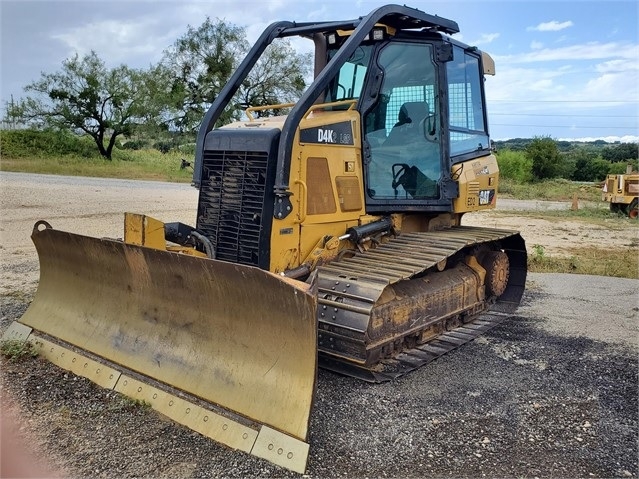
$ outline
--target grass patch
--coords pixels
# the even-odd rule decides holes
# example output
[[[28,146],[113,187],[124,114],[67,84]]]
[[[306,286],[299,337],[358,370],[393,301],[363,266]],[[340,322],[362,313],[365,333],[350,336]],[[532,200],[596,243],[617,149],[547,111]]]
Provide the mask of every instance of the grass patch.
[[[530,200],[563,201],[571,201],[576,193],[578,200],[586,201],[601,202],[601,187],[597,184],[581,183],[560,179],[547,180],[539,182],[527,183],[519,183],[512,180],[500,178],[499,185],[499,195],[510,198]]]
[[[22,340],[6,340],[1,342],[0,347],[0,353],[11,361],[16,362],[25,358],[37,357],[38,353],[36,347],[31,342]]]
[[[177,152],[162,153],[156,150],[151,149],[135,151],[119,151],[114,154],[114,159],[110,161],[100,158],[89,158],[73,155],[42,157],[2,158],[0,165],[0,171],[63,175],[146,180],[181,182],[189,183],[192,179],[192,169],[180,169],[181,160],[185,156]]]
[[[108,409],[111,411],[129,411],[140,410],[146,412],[152,409],[151,404],[148,402],[143,400],[135,399],[119,394],[112,399]]]
[[[540,210],[493,210],[495,215],[538,218],[558,222],[574,219],[582,220],[584,223],[603,226],[612,230],[620,230],[630,226],[639,226],[639,221],[630,219],[627,215],[620,213],[610,212],[607,202],[580,207],[578,210],[565,209],[559,210],[552,210],[548,209]]]
[[[636,248],[618,249],[610,249],[591,247],[576,247],[572,249],[570,257],[548,255],[542,245],[532,245],[533,252],[528,258],[528,268],[529,272],[548,273],[570,273],[639,279],[639,267]]]

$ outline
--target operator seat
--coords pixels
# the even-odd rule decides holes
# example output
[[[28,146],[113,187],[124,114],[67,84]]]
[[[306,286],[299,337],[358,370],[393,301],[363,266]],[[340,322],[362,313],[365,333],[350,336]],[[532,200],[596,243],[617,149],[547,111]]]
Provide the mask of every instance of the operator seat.
[[[393,144],[398,144],[413,141],[424,135],[419,133],[419,125],[429,114],[429,107],[427,102],[423,101],[414,101],[412,102],[405,102],[400,108],[398,115],[398,121],[391,130],[384,145]]]

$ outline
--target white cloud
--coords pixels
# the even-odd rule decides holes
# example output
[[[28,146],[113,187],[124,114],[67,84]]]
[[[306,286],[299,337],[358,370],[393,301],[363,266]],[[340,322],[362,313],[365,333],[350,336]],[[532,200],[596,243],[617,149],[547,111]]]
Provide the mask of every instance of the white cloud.
[[[543,48],[543,43],[536,41],[532,41],[530,45],[530,48],[533,50],[538,50],[542,48]]]
[[[497,74],[486,82],[486,90],[489,103],[493,101],[501,102],[539,99],[548,95],[548,92],[561,92],[563,89],[559,80],[566,73],[560,71],[547,69],[512,67],[505,65],[501,67],[497,64]],[[539,107],[533,104],[535,108]]]
[[[487,44],[492,42],[500,36],[500,34],[498,33],[485,33],[480,36],[480,38],[474,41],[470,42],[471,45],[476,45]],[[459,39],[459,36],[455,38]]]
[[[639,69],[639,49],[638,45],[611,43],[606,44],[591,43],[553,49],[536,50],[518,55],[494,56],[497,66],[497,75],[486,83],[488,101],[493,102],[490,111],[508,113],[515,106],[519,112],[545,115],[550,113],[561,114],[573,111],[595,111],[613,107],[626,108],[633,102],[639,102],[639,85],[636,80]]]
[[[177,38],[186,33],[187,25],[198,28],[208,15],[212,19],[218,18],[226,22],[246,28],[247,40],[252,44],[271,22],[289,17],[285,10],[291,7],[292,0],[274,0],[267,2],[267,8],[263,9],[238,8],[235,0],[216,0],[216,9],[211,10],[209,3],[199,2],[187,2],[178,9],[172,7],[170,3],[158,2],[157,9],[127,19],[107,18],[56,32],[50,38],[60,41],[67,49],[67,57],[76,54],[83,55],[93,50],[110,64],[137,62],[141,67],[159,61],[164,50],[175,42]],[[292,20],[302,20],[300,17]]]
[[[269,0],[268,2],[264,2],[264,7],[266,7],[267,11],[271,12],[276,12],[286,7],[288,2],[285,0]]]
[[[531,82],[528,88],[532,91],[545,92],[554,88],[554,84],[552,79],[547,78]]]
[[[319,9],[309,10],[307,15],[307,19],[311,21],[319,21],[326,20],[327,18],[331,19],[331,13],[327,5],[323,4]]]
[[[605,73],[587,81],[581,90],[575,93],[584,100],[591,99],[597,101],[617,101],[622,100],[635,102],[639,101],[639,87],[636,82],[636,78],[630,78],[624,73]]]
[[[621,58],[636,62],[639,57],[639,45],[635,44],[611,42],[607,43],[589,42],[590,43],[580,44],[557,48],[547,48],[527,53],[521,54],[500,56],[496,55],[494,57],[496,61],[502,62],[507,64],[518,63],[530,63],[552,61],[596,60],[614,58]]]
[[[70,55],[77,53],[81,56],[86,54],[93,50],[110,63],[126,62],[132,56],[146,56],[150,62],[158,59],[163,49],[171,43],[171,39],[175,37],[175,32],[155,32],[157,25],[153,20],[146,19],[137,21],[106,20],[98,22],[88,23],[51,36],[54,39],[60,41],[67,46],[70,51]]]
[[[639,70],[639,62],[629,62],[625,60],[617,59],[597,64],[595,67],[595,70],[600,73],[609,73],[630,72],[634,72]]]
[[[526,29],[529,31],[539,31],[543,32],[546,31],[559,31],[569,27],[573,26],[573,22],[569,21],[559,22],[555,20],[551,20],[553,21],[541,23],[536,26],[531,26]]]
[[[639,136],[626,135],[624,136],[615,136],[593,137],[571,138],[558,138],[557,141],[565,141],[588,142],[593,142],[598,140],[602,140],[611,143],[619,142],[624,143],[639,143]]]
[[[486,82],[487,97],[489,102],[496,102],[496,106],[504,107],[504,114],[509,110],[508,102],[515,102],[520,109],[528,111],[542,111],[547,114],[551,110],[557,112],[566,107],[568,102],[575,102],[569,105],[571,109],[607,108],[616,105],[628,105],[634,102],[639,102],[639,87],[636,82],[636,75],[629,75],[625,73],[604,73],[597,76],[585,76],[581,70],[544,68],[527,68],[503,66],[498,65],[497,74]]]

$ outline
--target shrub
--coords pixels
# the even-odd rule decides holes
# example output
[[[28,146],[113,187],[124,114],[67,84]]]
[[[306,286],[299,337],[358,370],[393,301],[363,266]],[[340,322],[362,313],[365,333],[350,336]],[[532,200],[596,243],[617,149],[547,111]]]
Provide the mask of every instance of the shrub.
[[[532,181],[533,177],[532,170],[532,162],[522,151],[503,150],[497,154],[497,159],[500,171],[500,177],[506,179],[512,180],[518,183],[526,183]]]
[[[186,143],[188,144],[181,145],[177,147],[178,151],[182,154],[191,156],[195,156],[196,147],[196,143]]]
[[[602,155],[604,159],[614,163],[619,162],[624,162],[629,159],[639,159],[639,143],[622,143],[615,145],[605,147],[602,152]]]
[[[34,357],[38,355],[38,353],[35,347],[31,342],[22,340],[4,340],[0,345],[0,352],[11,361],[14,362],[26,357]]]
[[[22,130],[0,130],[0,141],[2,156],[6,158],[25,158],[32,157],[41,158],[51,156],[73,155],[88,158],[100,157],[91,137],[78,135],[65,130],[56,130],[52,129],[42,130],[26,129]]]
[[[609,167],[607,173],[608,174],[625,174],[627,169],[627,165],[632,165],[633,171],[639,171],[639,160],[629,160],[627,161],[612,163],[608,163]]]
[[[123,144],[122,145],[121,149],[130,150],[140,150],[146,148],[147,146],[146,142],[143,140],[130,140]]]
[[[599,156],[582,156],[576,159],[576,168],[572,176],[572,179],[578,181],[600,181],[604,179],[609,169],[612,164]]]
[[[168,153],[172,148],[172,143],[167,141],[158,141],[160,142],[156,142],[153,146],[153,148],[163,153]]]
[[[535,137],[531,143],[526,148],[526,155],[532,162],[532,172],[535,178],[541,180],[555,178],[561,176],[561,168],[560,163],[561,159],[557,144],[551,137]]]

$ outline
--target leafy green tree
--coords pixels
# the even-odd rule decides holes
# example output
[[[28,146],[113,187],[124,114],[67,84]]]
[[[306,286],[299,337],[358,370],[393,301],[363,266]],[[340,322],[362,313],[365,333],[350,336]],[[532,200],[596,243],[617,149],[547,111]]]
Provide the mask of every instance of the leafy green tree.
[[[140,94],[147,78],[144,72],[130,68],[124,65],[109,69],[94,51],[81,58],[77,55],[64,61],[60,71],[53,73],[43,73],[41,79],[26,86],[25,91],[33,94],[21,100],[15,105],[12,114],[34,125],[81,131],[89,135],[94,141],[102,157],[110,160],[118,136],[129,134],[134,126],[144,116],[149,115],[144,99]]]
[[[608,172],[610,163],[602,158],[599,150],[593,148],[583,147],[578,147],[569,153],[569,158],[574,161],[575,167],[574,171],[570,179],[577,181],[599,181],[603,180]]]
[[[557,166],[557,171],[556,176],[562,178],[567,179],[571,179],[575,173],[576,167],[576,162],[569,152],[567,153],[560,153],[560,160]]]
[[[173,79],[170,72],[163,64],[151,65],[144,73],[144,80],[139,86],[137,93],[140,102],[144,107],[139,114],[139,121],[132,127],[131,131],[127,136],[137,143],[128,146],[133,149],[136,145],[141,148],[150,146],[151,140],[164,140],[170,136],[176,136],[170,131],[171,125],[168,120],[171,107],[170,83]]]
[[[573,150],[574,146],[573,142],[564,140],[557,140],[556,142],[558,150],[561,152],[569,152]]]
[[[246,80],[240,88],[237,97],[240,107],[259,106],[293,103],[299,98],[306,88],[305,76],[309,73],[311,62],[311,56],[298,54],[287,40],[278,39],[267,48],[263,56],[254,67]],[[267,116],[272,113],[277,115],[282,111],[276,110],[274,111],[258,111],[258,116]]]
[[[605,179],[611,164],[599,156],[585,161],[584,164],[579,166],[582,171],[580,177],[582,181],[600,181]]]
[[[170,126],[181,131],[196,131],[207,109],[220,92],[239,63],[244,52],[249,48],[243,29],[220,20],[213,22],[208,18],[197,28],[189,26],[186,33],[180,37],[165,51],[162,63],[169,81],[166,99],[172,114],[167,120]],[[233,118],[233,112],[223,115],[222,124]]]
[[[250,48],[244,29],[217,19],[213,21],[208,17],[198,28],[189,27],[186,33],[165,51],[162,65],[169,73],[170,79],[166,93],[172,114],[167,119],[170,127],[186,132],[196,131],[207,110],[227,82]],[[306,87],[304,79],[310,71],[311,63],[310,57],[296,53],[287,40],[280,40],[269,46],[240,88],[234,99],[218,121],[218,126],[240,118],[242,109],[248,106],[259,106],[292,102],[298,98]]]
[[[633,160],[631,161],[627,161],[612,163],[608,163],[609,167],[608,174],[626,174],[628,165],[630,165],[635,172],[639,171],[639,160]]]
[[[531,143],[527,146],[525,151],[527,157],[532,163],[532,173],[537,180],[555,178],[561,176],[562,165],[560,163],[562,159],[555,141],[549,137],[535,137]]]
[[[515,139],[503,140],[495,140],[494,144],[497,150],[507,149],[513,151],[525,151],[526,147],[533,141],[529,138],[513,138]]]
[[[533,178],[532,167],[532,161],[521,151],[515,151],[507,149],[506,150],[502,150],[497,153],[497,159],[500,172],[500,177],[507,179],[511,179],[521,184],[530,182]]]
[[[622,143],[617,145],[605,147],[602,152],[602,157],[606,160],[615,163],[639,158],[639,144],[635,143]]]

